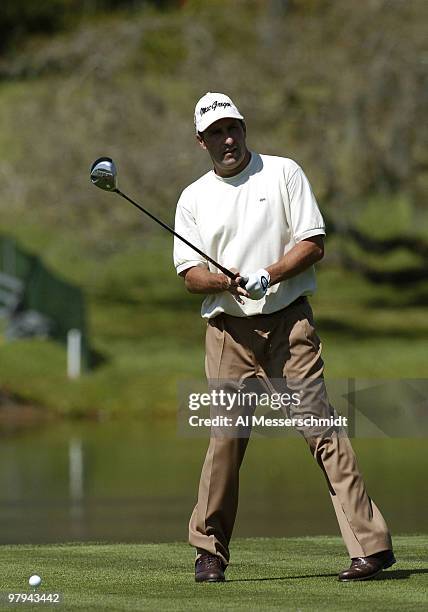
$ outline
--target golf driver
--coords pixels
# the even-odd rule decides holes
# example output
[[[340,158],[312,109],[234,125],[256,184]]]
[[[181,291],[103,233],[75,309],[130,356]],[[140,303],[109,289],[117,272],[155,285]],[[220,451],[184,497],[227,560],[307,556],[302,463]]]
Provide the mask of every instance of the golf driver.
[[[107,157],[99,157],[92,165],[90,171],[91,182],[96,186],[106,191],[117,193],[164,228],[206,259],[227,276],[233,280],[239,275],[234,273],[217,262],[188,241],[168,225],[159,219],[139,204],[134,201],[117,188],[117,170],[115,164],[111,158]],[[245,289],[246,279],[242,279],[240,285]]]

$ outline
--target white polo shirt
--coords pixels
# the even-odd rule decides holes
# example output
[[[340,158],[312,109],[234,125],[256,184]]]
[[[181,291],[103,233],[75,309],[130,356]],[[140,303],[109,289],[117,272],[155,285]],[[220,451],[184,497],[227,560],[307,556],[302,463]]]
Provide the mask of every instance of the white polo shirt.
[[[230,178],[222,178],[212,170],[190,185],[183,191],[177,205],[175,221],[175,230],[201,250],[225,267],[238,269],[242,275],[267,267],[276,262],[298,242],[312,236],[325,234],[324,222],[308,180],[300,166],[291,159],[252,153],[250,162],[242,172]],[[228,291],[208,296],[203,301],[201,312],[203,318],[212,318],[223,312],[236,316],[247,316],[272,313],[283,308],[302,295],[311,295],[316,289],[315,272],[313,266],[294,277],[273,285],[260,301],[243,298],[244,304],[239,304]],[[218,269],[178,239],[174,238],[174,263],[178,274],[193,266],[203,266],[216,273]]]

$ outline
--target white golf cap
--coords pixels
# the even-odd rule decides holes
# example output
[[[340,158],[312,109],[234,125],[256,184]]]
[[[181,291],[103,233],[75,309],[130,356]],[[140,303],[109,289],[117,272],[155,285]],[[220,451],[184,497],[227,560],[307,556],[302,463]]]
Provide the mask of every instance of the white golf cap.
[[[225,118],[234,118],[244,120],[238,109],[230,98],[226,94],[219,93],[207,92],[197,103],[195,109],[194,120],[196,132],[202,132],[208,128],[211,124],[220,119]]]

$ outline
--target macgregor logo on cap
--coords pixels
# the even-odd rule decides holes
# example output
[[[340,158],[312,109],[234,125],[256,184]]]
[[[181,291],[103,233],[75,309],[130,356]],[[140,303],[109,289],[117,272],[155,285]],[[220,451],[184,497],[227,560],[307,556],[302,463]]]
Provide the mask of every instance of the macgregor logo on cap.
[[[214,101],[210,106],[205,107],[201,107],[199,111],[200,115],[201,116],[202,116],[207,112],[211,110],[216,110],[219,106],[219,108],[223,108],[232,107],[232,104],[229,102]]]

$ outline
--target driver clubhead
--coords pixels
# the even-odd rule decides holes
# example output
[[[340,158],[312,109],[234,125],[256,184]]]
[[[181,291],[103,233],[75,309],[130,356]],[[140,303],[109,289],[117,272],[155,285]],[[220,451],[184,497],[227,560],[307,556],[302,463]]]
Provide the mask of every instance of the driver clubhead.
[[[116,191],[117,187],[117,169],[112,159],[108,157],[100,157],[91,165],[90,174],[91,182],[101,189],[108,191]]]

